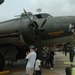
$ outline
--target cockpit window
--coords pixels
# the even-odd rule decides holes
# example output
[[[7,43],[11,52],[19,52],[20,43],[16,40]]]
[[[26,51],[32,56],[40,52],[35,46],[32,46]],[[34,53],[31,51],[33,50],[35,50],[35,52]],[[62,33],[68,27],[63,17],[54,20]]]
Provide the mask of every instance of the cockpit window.
[[[27,12],[27,14],[23,13],[21,14],[21,18],[23,18],[27,19],[28,18],[27,15],[28,13],[28,16],[32,19],[37,19],[44,18],[53,17],[49,14],[45,13],[35,14],[34,16],[31,12]]]
[[[36,15],[37,18],[42,18],[44,17],[40,14]]]
[[[49,14],[36,14],[35,16],[34,14],[34,19],[44,18],[53,17]]]
[[[45,18],[52,17],[50,14],[42,14],[42,17]]]

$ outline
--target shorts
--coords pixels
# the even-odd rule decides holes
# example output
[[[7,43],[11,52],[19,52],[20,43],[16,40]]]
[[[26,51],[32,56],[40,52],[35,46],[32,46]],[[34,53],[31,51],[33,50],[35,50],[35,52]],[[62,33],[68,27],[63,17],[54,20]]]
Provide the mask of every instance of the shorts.
[[[34,71],[34,69],[32,69],[26,68],[26,75],[33,75]]]

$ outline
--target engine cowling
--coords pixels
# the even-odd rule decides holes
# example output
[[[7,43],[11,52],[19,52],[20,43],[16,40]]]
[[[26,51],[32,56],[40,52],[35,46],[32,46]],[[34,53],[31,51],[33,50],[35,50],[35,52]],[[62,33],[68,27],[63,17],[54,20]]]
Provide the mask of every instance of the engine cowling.
[[[19,31],[22,42],[23,41],[27,44],[34,44],[36,40],[35,41],[36,33],[35,31],[36,27],[34,25],[33,26],[29,20],[27,21],[22,21],[22,27],[21,24],[19,28],[20,30]]]

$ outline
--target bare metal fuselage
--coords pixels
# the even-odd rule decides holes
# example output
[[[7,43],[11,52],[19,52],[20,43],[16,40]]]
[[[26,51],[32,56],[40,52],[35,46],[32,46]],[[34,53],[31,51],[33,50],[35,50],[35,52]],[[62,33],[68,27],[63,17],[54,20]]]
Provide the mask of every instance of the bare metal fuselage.
[[[34,31],[33,32],[30,26],[31,22],[30,23],[29,19],[19,18],[17,19],[10,20],[3,22],[1,22],[0,25],[0,44],[13,44],[19,46],[24,46],[28,44],[33,44],[36,40],[34,38],[34,34],[32,34]],[[42,45],[44,46],[45,45],[51,46],[53,45],[57,45],[63,43],[69,42],[73,40],[72,36],[73,35],[69,33],[69,23],[71,23],[75,25],[75,17],[71,17],[67,16],[69,17],[54,17],[46,18],[46,21],[45,26],[44,24],[43,29],[46,31],[42,32],[39,33],[42,41]],[[40,18],[42,19],[37,19],[33,21],[36,22],[39,27],[40,27],[43,22],[45,19],[45,18]]]

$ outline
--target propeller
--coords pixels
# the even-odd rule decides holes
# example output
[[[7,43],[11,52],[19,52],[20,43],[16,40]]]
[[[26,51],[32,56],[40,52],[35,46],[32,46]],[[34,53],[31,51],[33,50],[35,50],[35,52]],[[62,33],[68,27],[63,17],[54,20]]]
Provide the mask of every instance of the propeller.
[[[45,19],[42,24],[40,28],[42,28],[45,24],[47,20]]]
[[[26,14],[28,18],[35,27],[36,25],[35,24],[31,19],[27,13],[25,9],[23,9],[25,14]],[[45,24],[47,20],[45,19],[42,24],[40,28],[39,29],[39,25],[38,28],[40,31],[41,29]]]
[[[37,56],[39,56],[40,60],[42,56],[40,55],[42,55],[41,52],[41,38],[39,34],[41,34],[39,33],[43,31],[46,30],[41,28],[45,25],[46,21],[46,19],[44,20],[40,28],[37,24],[36,26],[37,22],[36,24],[29,16],[25,10],[26,9],[23,9],[25,14],[26,14],[28,18],[31,22],[33,24],[32,28],[34,25],[35,29],[33,27],[33,29],[35,32],[36,37],[36,41],[35,45],[38,49],[37,52]]]
[[[35,27],[36,25],[35,24],[31,19],[27,13],[25,9],[24,10],[23,8],[24,12],[30,21]]]
[[[31,27],[32,31],[33,32],[34,32],[33,36],[34,34],[34,38],[36,38],[40,36],[40,34],[39,36],[40,32],[44,32],[46,30],[44,29],[43,28],[46,22],[46,19],[45,19],[40,27],[39,26],[36,22],[32,20],[24,8],[23,10],[25,14],[28,18],[32,24],[31,23],[32,29]]]

